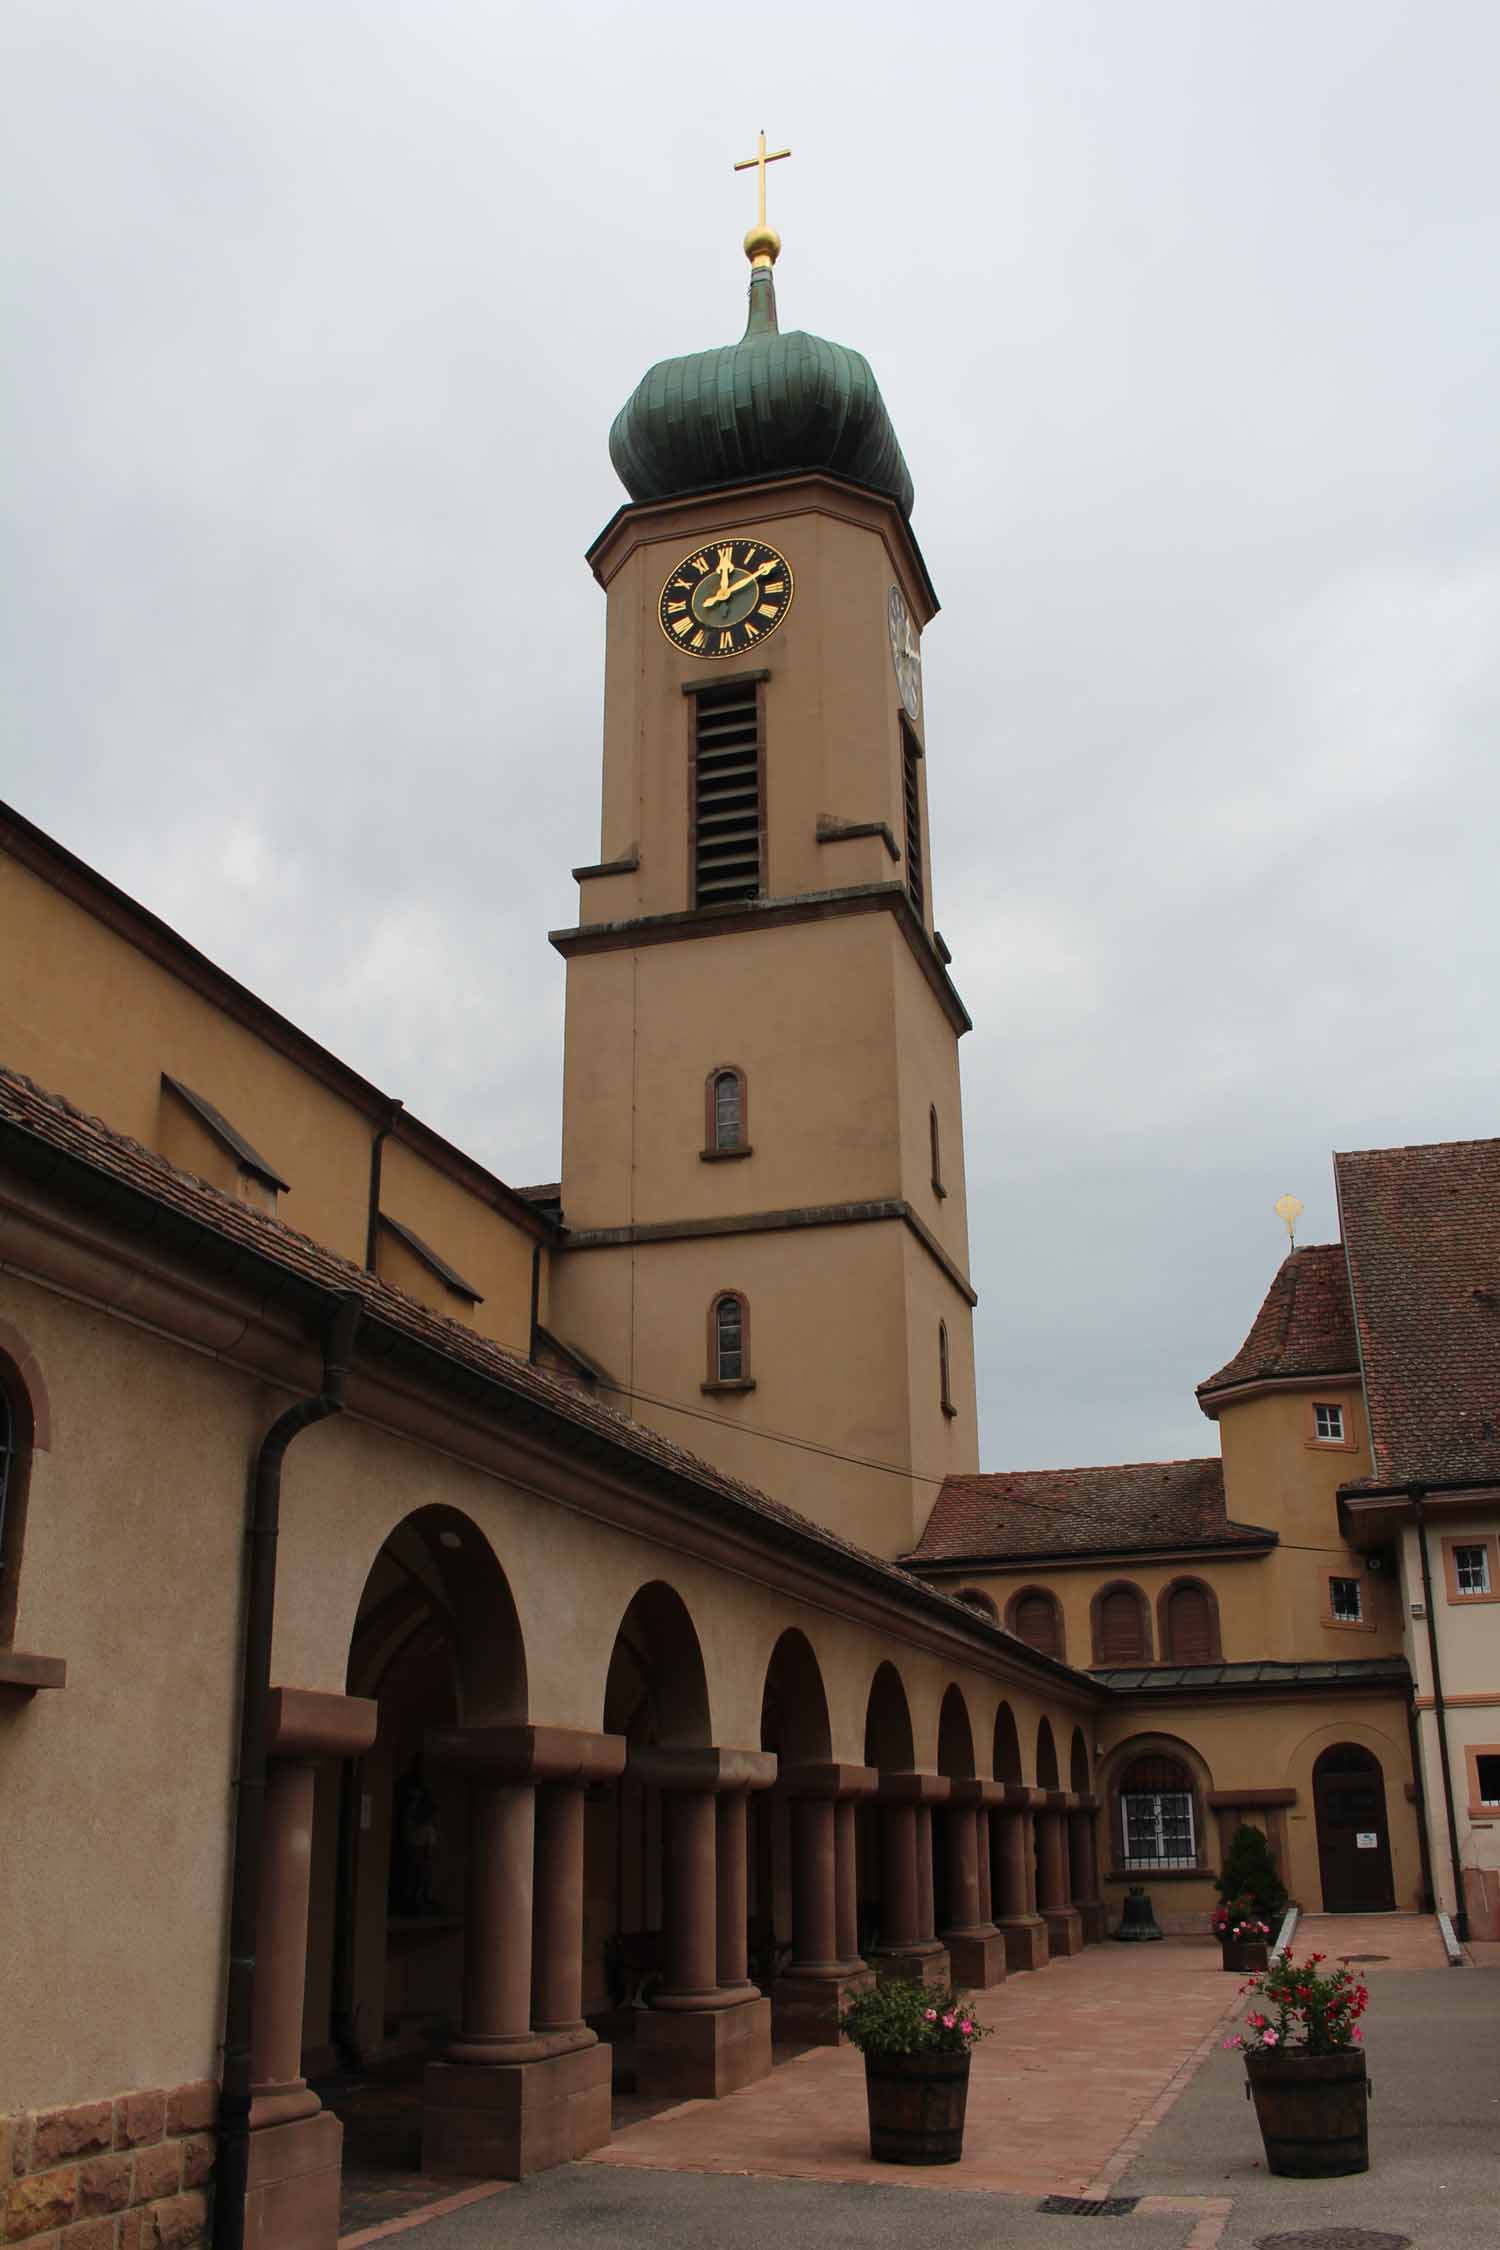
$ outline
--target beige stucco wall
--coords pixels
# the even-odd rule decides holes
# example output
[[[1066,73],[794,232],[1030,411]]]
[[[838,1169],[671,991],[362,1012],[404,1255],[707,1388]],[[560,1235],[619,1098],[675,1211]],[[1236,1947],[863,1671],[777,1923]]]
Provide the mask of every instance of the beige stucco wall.
[[[1460,1871],[1476,1871],[1483,1879],[1470,1888],[1469,1906],[1479,1935],[1499,1935],[1500,1903],[1500,1807],[1491,1808],[1479,1801],[1471,1784],[1470,1750],[1500,1750],[1500,1602],[1452,1600],[1449,1595],[1443,1548],[1445,1538],[1491,1542],[1491,1582],[1500,1594],[1500,1510],[1478,1504],[1458,1512],[1441,1511],[1428,1516],[1427,1535],[1433,1618],[1437,1630],[1444,1702],[1443,1726],[1447,1743]],[[1416,1688],[1424,1793],[1430,1812],[1434,1885],[1439,1905],[1451,1913],[1455,1904],[1427,1618],[1411,1616],[1411,1606],[1426,1607],[1417,1532],[1409,1523],[1400,1534],[1400,1580],[1405,1602],[1406,1651]]]
[[[226,1366],[0,1273],[0,1319],[31,1344],[50,1399],[51,1447],[33,1456],[14,1645],[67,1660],[67,1686],[24,1701],[0,1689],[0,1929],[4,1934],[0,2008],[0,2113],[214,2076],[222,2016],[223,1947],[246,1470],[256,1438],[274,1410],[269,1392]]]

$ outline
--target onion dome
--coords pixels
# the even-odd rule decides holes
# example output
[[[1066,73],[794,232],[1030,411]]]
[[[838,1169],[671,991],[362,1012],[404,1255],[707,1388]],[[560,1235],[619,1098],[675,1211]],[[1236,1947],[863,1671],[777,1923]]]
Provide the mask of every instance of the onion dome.
[[[739,343],[661,361],[650,369],[616,418],[608,440],[612,464],[634,501],[658,500],[714,486],[822,469],[889,496],[908,517],[915,501],[912,481],[872,370],[861,353],[809,333],[779,331],[772,269],[780,239],[762,223],[744,241],[752,261],[747,328]]]

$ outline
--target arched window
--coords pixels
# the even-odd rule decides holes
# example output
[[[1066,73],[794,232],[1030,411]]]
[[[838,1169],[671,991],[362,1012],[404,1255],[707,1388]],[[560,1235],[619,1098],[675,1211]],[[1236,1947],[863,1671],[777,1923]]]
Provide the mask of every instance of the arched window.
[[[949,1339],[945,1322],[940,1321],[938,1329],[938,1344],[940,1387],[940,1403],[945,1416],[954,1417],[958,1413],[952,1395]]]
[[[1151,1659],[1149,1609],[1140,1589],[1131,1583],[1118,1583],[1099,1589],[1092,1602],[1093,1660],[1098,1667],[1150,1663]]]
[[[961,1587],[955,1591],[955,1598],[980,1614],[987,1622],[998,1624],[999,1620],[996,1604],[990,1596],[982,1590],[971,1587]]]
[[[1044,1588],[1028,1588],[1013,1596],[1008,1608],[1008,1629],[1037,1652],[1061,1659],[1064,1654],[1061,1616],[1055,1597]]]
[[[747,1300],[738,1292],[724,1291],[715,1298],[710,1309],[708,1388],[751,1388],[749,1366],[749,1315]]]
[[[745,1156],[749,1154],[747,1087],[746,1075],[737,1065],[719,1065],[709,1073],[706,1083],[704,1158]]]
[[[1199,1580],[1179,1580],[1166,1587],[1160,1600],[1160,1639],[1162,1660],[1182,1666],[1222,1662],[1217,1604],[1211,1588]]]
[[[935,1194],[941,1198],[945,1197],[947,1192],[942,1175],[940,1131],[937,1111],[935,1105],[929,1105],[929,1126],[931,1169],[931,1184]]]
[[[12,1641],[17,1602],[17,1584],[25,1520],[26,1490],[33,1437],[33,1419],[30,1397],[15,1365],[0,1352],[0,1647],[8,1647]]]
[[[1199,1864],[1192,1775],[1184,1761],[1168,1755],[1154,1754],[1136,1757],[1121,1776],[1119,1786],[1122,1862],[1126,1869],[1194,1868]]]

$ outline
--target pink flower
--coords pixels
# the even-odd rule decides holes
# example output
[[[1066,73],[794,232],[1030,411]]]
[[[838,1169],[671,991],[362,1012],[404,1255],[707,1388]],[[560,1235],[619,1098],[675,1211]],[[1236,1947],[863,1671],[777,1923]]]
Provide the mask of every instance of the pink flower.
[[[1355,2043],[1362,2043],[1362,2031],[1357,2025],[1352,2032],[1352,2038]]]
[[[974,2026],[971,2020],[963,2019],[959,2027],[962,2033],[966,2036],[972,2035],[974,2030]]]
[[[1266,2028],[1263,2033],[1263,2043],[1267,2046],[1275,2046],[1278,2042],[1279,2036],[1274,2028]]]
[[[929,2008],[924,2011],[925,2019],[930,2022],[935,2022],[937,2019],[937,2012],[935,2008]]]
[[[944,2014],[942,2020],[943,2026],[950,2029],[954,2027],[956,2019],[954,2013]]]
[[[1243,2040],[1241,2036],[1235,2035],[1224,2039],[1222,2043],[1225,2049],[1239,2049],[1243,2047]]]

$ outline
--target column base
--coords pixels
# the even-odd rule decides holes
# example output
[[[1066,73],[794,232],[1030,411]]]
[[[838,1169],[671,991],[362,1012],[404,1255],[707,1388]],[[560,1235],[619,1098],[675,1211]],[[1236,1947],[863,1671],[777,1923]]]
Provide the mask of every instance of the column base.
[[[334,2250],[338,2240],[343,2127],[337,2117],[321,2109],[317,2114],[259,2128],[250,2133],[245,2216],[245,2250]]]
[[[946,1933],[944,1939],[950,1958],[953,1984],[968,1990],[981,1991],[1003,1982],[1007,1972],[1007,1950],[1004,1938],[998,1930],[983,1935]]]
[[[1107,1911],[1103,1900],[1078,1902],[1083,1928],[1084,1945],[1099,1944],[1107,1937]]]
[[[1045,1967],[1049,1958],[1047,1929],[1040,1916],[1028,1916],[999,1919],[997,1926],[1005,1944],[1007,1971],[1011,1975]]]
[[[1048,1949],[1050,1957],[1069,1957],[1082,1951],[1084,1942],[1082,1918],[1077,1907],[1070,1906],[1062,1909],[1044,1909],[1042,1917],[1045,1924]]]
[[[934,1944],[904,1949],[872,1949],[868,1962],[879,1981],[915,1981],[931,1987],[945,1987],[952,1983],[952,1967],[946,1947]]]
[[[793,1970],[776,1980],[771,1991],[773,2038],[789,2044],[835,2046],[844,2043],[839,2027],[840,2015],[855,1996],[876,1986],[875,1971],[862,1964],[846,1973],[823,1976],[800,1976]]]
[[[422,2133],[422,2170],[433,2175],[517,2179],[584,2156],[610,2139],[612,2048],[597,2043],[535,2061],[485,2066],[445,2063],[428,2064],[425,2076]]]
[[[722,2097],[769,2074],[771,2067],[771,2000],[759,1995],[728,2007],[694,2011],[646,2009],[636,2015],[636,2091],[645,2096],[685,2099]]]

